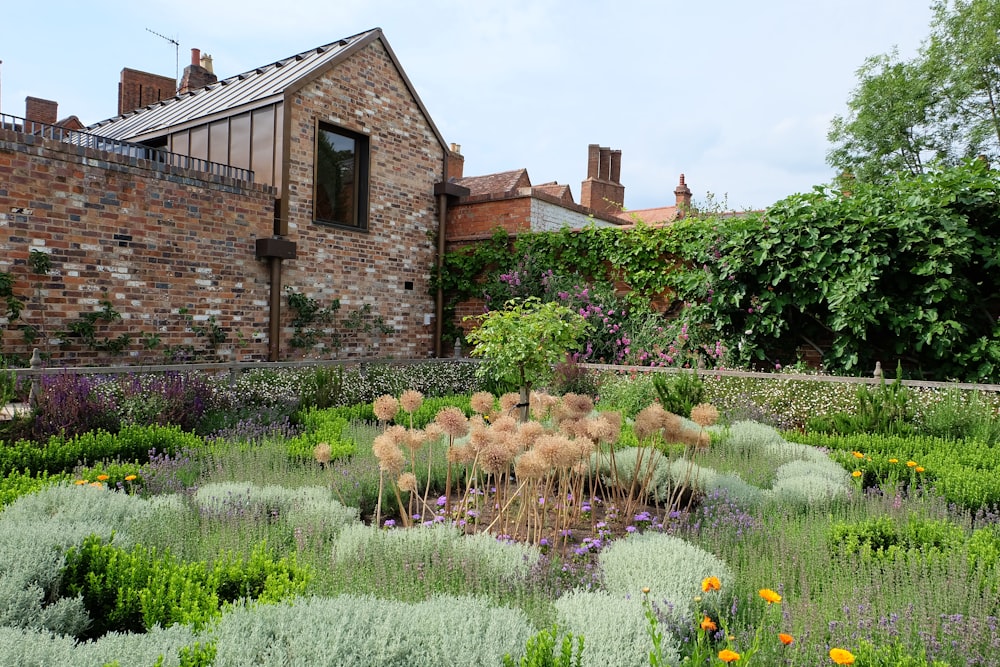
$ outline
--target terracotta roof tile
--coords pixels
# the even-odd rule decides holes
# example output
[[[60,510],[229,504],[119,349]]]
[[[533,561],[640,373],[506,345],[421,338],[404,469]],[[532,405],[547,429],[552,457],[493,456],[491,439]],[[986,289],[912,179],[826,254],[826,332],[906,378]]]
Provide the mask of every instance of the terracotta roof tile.
[[[454,179],[454,183],[470,189],[470,196],[498,194],[505,194],[515,191],[520,188],[530,186],[530,181],[526,169],[521,169],[479,176]]]

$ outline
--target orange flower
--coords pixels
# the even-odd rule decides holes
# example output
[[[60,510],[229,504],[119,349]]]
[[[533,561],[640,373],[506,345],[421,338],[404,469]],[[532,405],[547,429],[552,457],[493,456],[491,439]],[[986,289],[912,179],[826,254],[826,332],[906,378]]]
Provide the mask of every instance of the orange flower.
[[[726,663],[734,662],[740,659],[740,654],[728,649],[725,649],[719,652],[718,657],[720,660]]]
[[[784,633],[779,633],[779,639],[783,645],[788,645],[792,643],[794,639],[790,634]]]
[[[889,463],[894,464],[898,463],[898,459],[894,458],[887,459]]]
[[[839,665],[852,665],[855,661],[855,657],[853,654],[846,650],[838,648],[832,648],[829,653],[829,655],[833,662]]]
[[[703,579],[702,584],[702,591],[704,592],[717,591],[721,589],[721,583],[718,577],[711,576]]]
[[[864,458],[864,454],[860,453],[862,452],[855,451],[851,453],[855,458],[862,459]]]
[[[87,484],[87,481],[83,479],[78,479],[74,481],[75,486],[76,485],[82,485]]]
[[[137,479],[137,475],[131,474],[124,477],[125,482],[126,481],[133,481]]]
[[[103,488],[103,484],[98,481],[96,481],[91,483],[90,482],[89,486],[97,488]]]
[[[923,473],[925,470],[925,468],[921,466],[917,466],[913,469],[918,473]]]
[[[914,467],[918,465],[915,461],[910,460],[906,462],[906,466],[911,468]]]
[[[760,597],[761,597],[770,604],[773,603],[781,603],[782,597],[778,593],[770,589],[761,589],[759,592]]]
[[[99,481],[106,481],[109,479],[109,475],[105,474],[99,474],[96,479]]]
[[[858,478],[862,477],[862,473],[860,470],[856,470],[851,473],[853,478]]]
[[[717,625],[709,616],[705,616],[700,624],[701,629],[705,631],[717,631]]]

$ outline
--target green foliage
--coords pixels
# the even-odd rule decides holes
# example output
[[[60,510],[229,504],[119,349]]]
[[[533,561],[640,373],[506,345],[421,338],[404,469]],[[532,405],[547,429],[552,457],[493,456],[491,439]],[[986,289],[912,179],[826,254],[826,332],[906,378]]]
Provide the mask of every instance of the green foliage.
[[[8,444],[0,443],[0,475],[22,470],[34,473],[46,472],[52,474],[72,471],[77,464],[105,459],[118,459],[126,461],[146,461],[152,449],[160,453],[174,453],[184,448],[195,449],[204,443],[198,436],[181,431],[179,427],[155,426],[127,426],[115,435],[102,431],[91,432],[70,438],[53,436],[45,443],[39,444],[26,440],[19,440]]]
[[[912,393],[901,381],[898,376],[892,383],[886,384],[884,377],[879,385],[874,388],[864,384],[857,388],[855,405],[850,411],[835,413],[831,415],[810,420],[809,425],[812,430],[830,431],[842,434],[869,433],[888,435],[905,435],[914,432],[914,410],[912,404]]]
[[[201,562],[182,563],[166,552],[161,553],[137,544],[127,551],[106,543],[100,535],[87,536],[80,548],[73,547],[66,553],[60,593],[66,597],[81,597],[93,621],[85,636],[90,639],[111,632],[143,632],[155,626],[168,627],[176,623],[190,625],[197,630],[219,615],[221,603],[243,598],[275,602],[303,591],[307,574],[295,564],[294,557],[275,562],[262,544],[257,547],[247,564],[225,555],[211,567]]]
[[[632,419],[643,409],[652,404],[657,398],[657,393],[653,384],[654,375],[650,373],[636,376],[626,375],[615,375],[604,377],[601,383],[600,399],[597,407],[602,410],[617,410],[625,417]]]
[[[659,398],[659,402],[666,411],[685,417],[689,417],[693,407],[703,402],[705,393],[704,384],[698,376],[696,371],[686,372],[682,371],[668,376],[658,372],[653,378],[653,384]]]
[[[344,378],[344,367],[339,366],[317,366],[307,371],[302,378],[301,383],[299,402],[300,409],[316,408],[323,409],[339,405],[342,397]]]
[[[338,314],[342,306],[339,299],[333,299],[329,306],[324,306],[317,300],[295,291],[290,287],[286,287],[288,305],[292,313],[292,324],[294,331],[289,343],[292,347],[307,350],[325,350],[336,351],[350,343],[362,343],[366,346],[371,338],[392,333],[395,329],[375,312],[372,304],[366,303],[349,312],[338,321]]]
[[[582,658],[584,647],[584,636],[578,636],[575,645],[573,634],[568,634],[563,637],[558,653],[556,653],[556,643],[558,635],[557,628],[553,626],[551,630],[543,629],[528,639],[525,654],[520,661],[516,661],[508,654],[504,655],[503,667],[582,667]]]
[[[965,534],[962,528],[946,520],[925,519],[911,516],[902,526],[889,516],[881,516],[854,522],[836,522],[829,527],[828,540],[832,549],[846,556],[856,556],[865,560],[870,559],[894,558],[917,552],[927,555],[938,554],[958,549],[965,544]]]
[[[0,272],[0,318],[6,319],[8,324],[12,323],[19,319],[20,314],[24,307],[24,301],[14,293],[14,287],[15,283],[13,274],[6,272]],[[3,329],[0,327],[0,342],[3,338]]]
[[[355,451],[355,442],[341,437],[342,432],[348,423],[346,419],[339,417],[327,410],[309,409],[301,417],[304,429],[302,434],[288,440],[287,445],[290,456],[309,459],[313,458],[315,447],[323,441],[331,446],[331,460],[335,460],[352,455]]]
[[[936,660],[929,662],[926,656],[926,651],[922,648],[915,653],[911,652],[898,641],[884,644],[877,644],[862,639],[854,650],[855,664],[861,667],[929,667],[950,667],[948,663]]]
[[[481,376],[499,378],[521,387],[523,392],[530,391],[531,387],[543,383],[551,376],[552,366],[565,358],[567,351],[575,346],[586,333],[589,327],[583,318],[569,309],[554,302],[543,303],[533,297],[520,302],[508,302],[504,310],[496,310],[475,318],[480,325],[467,336],[475,346],[471,354],[485,358],[478,371]]]
[[[974,162],[913,177],[897,175],[890,184],[857,184],[849,196],[824,188],[786,198],[761,215],[750,215],[721,224],[697,220],[675,224],[677,235],[698,232],[704,244],[692,247],[692,269],[670,273],[679,297],[693,304],[687,316],[737,344],[741,361],[794,358],[796,348],[823,343],[825,369],[839,373],[870,373],[876,362],[901,361],[907,372],[941,378],[991,381],[1000,378],[999,272],[994,270],[1000,255],[1000,220],[995,205],[1000,176],[982,163]]]

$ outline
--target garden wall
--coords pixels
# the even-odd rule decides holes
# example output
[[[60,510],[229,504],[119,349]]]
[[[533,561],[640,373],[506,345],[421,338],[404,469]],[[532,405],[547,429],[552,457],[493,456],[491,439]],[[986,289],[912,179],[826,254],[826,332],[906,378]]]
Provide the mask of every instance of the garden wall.
[[[15,292],[26,304],[19,321],[5,328],[1,350],[6,354],[29,355],[33,347],[50,354],[53,362],[109,360],[109,354],[95,349],[104,341],[129,333],[133,341],[122,354],[136,361],[163,358],[164,347],[190,346],[204,356],[233,356],[243,359],[266,358],[268,266],[255,258],[254,240],[272,234],[274,202],[271,188],[245,183],[0,129],[0,272],[13,275]],[[117,323],[96,322],[98,345],[74,343],[60,350],[57,335],[85,314],[99,310],[104,299],[122,318]],[[47,254],[52,268],[46,276],[33,273],[28,264],[31,249]],[[207,325],[213,317],[226,339],[213,346],[192,328]],[[42,334],[29,345],[18,328],[36,326]],[[147,351],[141,336],[159,336],[159,344]]]

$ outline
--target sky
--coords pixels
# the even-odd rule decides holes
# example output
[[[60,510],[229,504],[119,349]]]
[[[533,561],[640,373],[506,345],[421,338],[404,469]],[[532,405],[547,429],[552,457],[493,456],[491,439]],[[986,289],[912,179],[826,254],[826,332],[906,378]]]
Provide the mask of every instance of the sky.
[[[684,173],[696,203],[734,210],[762,209],[787,196],[830,182],[834,174],[826,163],[827,135],[832,117],[843,114],[864,58],[897,49],[901,57],[911,58],[929,33],[930,0],[561,0],[247,0],[93,1],[85,4],[49,0],[43,12],[31,2],[9,2],[0,15],[0,111],[22,117],[27,95],[58,101],[60,119],[75,114],[87,125],[116,115],[119,72],[126,67],[172,77],[190,61],[192,47],[212,56],[216,75],[225,78],[379,26],[446,142],[460,144],[467,177],[526,168],[534,185],[553,181],[570,185],[576,202],[587,173],[587,148],[590,143],[621,150],[621,180],[627,210],[672,205],[680,173]]]

